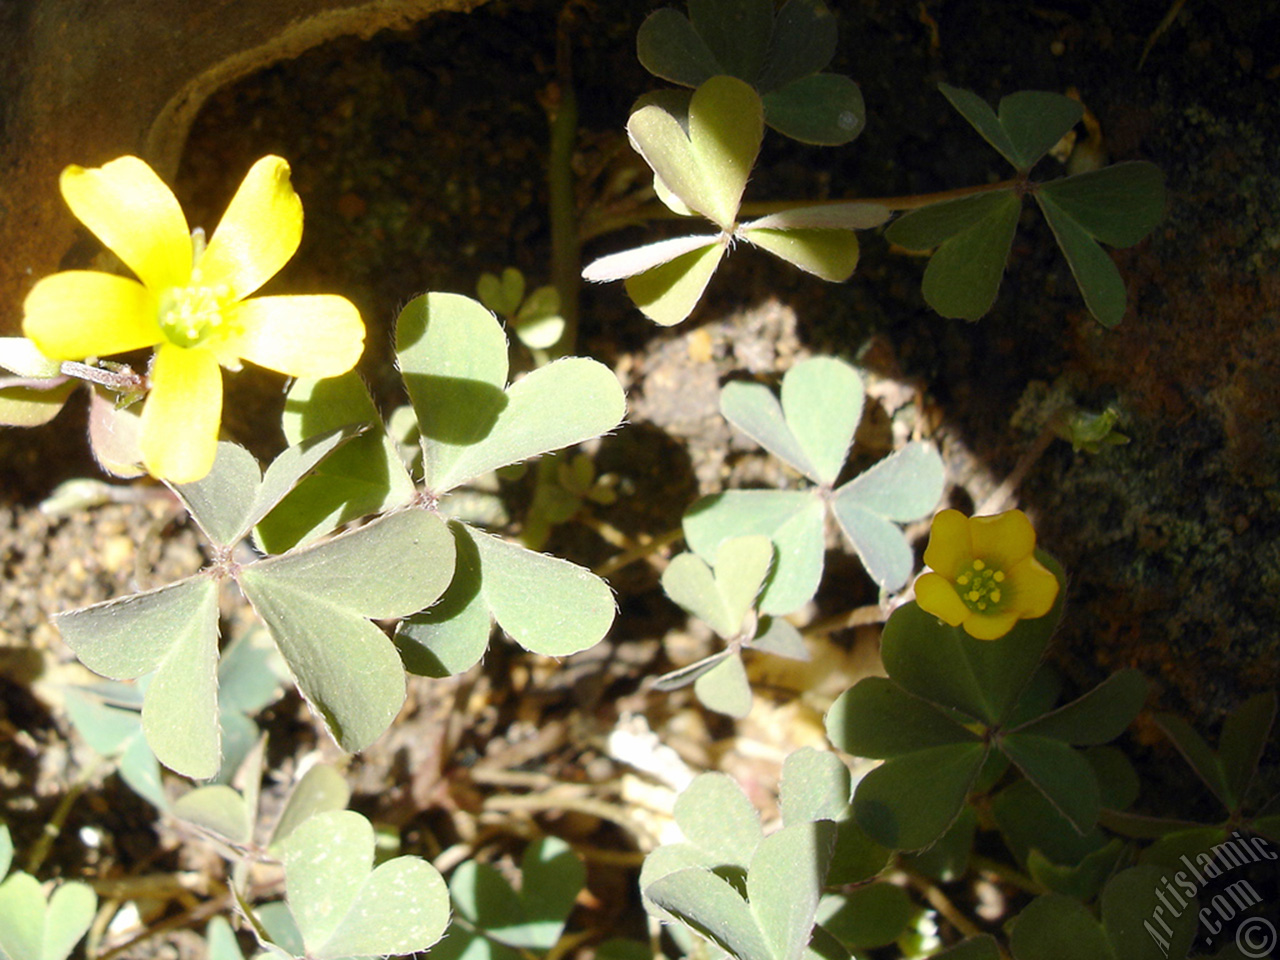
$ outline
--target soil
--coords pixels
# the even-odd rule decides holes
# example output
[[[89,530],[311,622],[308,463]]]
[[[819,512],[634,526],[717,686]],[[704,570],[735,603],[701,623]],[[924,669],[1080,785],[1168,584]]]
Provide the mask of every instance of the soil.
[[[1003,178],[1002,162],[935,92],[940,79],[994,100],[1017,89],[1076,90],[1100,123],[1111,160],[1150,159],[1167,173],[1170,213],[1151,238],[1114,256],[1129,286],[1130,311],[1117,331],[1105,331],[1087,314],[1046,226],[1027,211],[995,309],[975,325],[938,318],[919,296],[920,263],[865,235],[862,265],[849,283],[828,286],[748,249],[734,252],[689,322],[668,332],[653,327],[614,285],[584,289],[580,351],[612,365],[629,391],[629,424],[594,452],[623,495],[614,506],[592,508],[593,523],[558,529],[549,550],[591,566],[617,553],[600,531],[637,541],[673,530],[692,498],[725,486],[788,483],[717,415],[716,390],[731,375],[773,381],[800,356],[831,352],[864,365],[876,399],[859,434],[861,467],[917,429],[938,440],[948,467],[953,505],[972,509],[1018,468],[1057,403],[1118,410],[1129,443],[1091,456],[1058,441],[1030,465],[1011,502],[1032,514],[1042,542],[1071,571],[1069,614],[1054,648],[1055,665],[1080,690],[1128,665],[1154,680],[1152,704],[1210,728],[1249,694],[1280,687],[1280,442],[1273,413],[1280,398],[1280,197],[1273,188],[1280,64],[1262,39],[1280,27],[1276,4],[1189,3],[1160,31],[1167,3],[879,2],[845,3],[835,69],[859,81],[869,110],[866,134],[841,150],[796,146],[770,133],[747,199],[903,195]],[[187,144],[176,188],[193,224],[214,225],[244,170],[265,152],[287,156],[308,217],[301,250],[266,292],[338,292],[361,307],[371,344],[361,369],[386,411],[401,400],[389,348],[398,307],[425,289],[473,293],[480,272],[518,266],[534,285],[548,281],[545,101],[554,100],[556,11],[552,0],[494,0],[469,14],[439,14],[410,31],[333,42],[223,90],[202,111]],[[644,680],[710,650],[710,638],[685,625],[656,588],[661,554],[612,575],[621,611],[614,633],[597,649],[553,665],[496,640],[482,668],[445,682],[418,681],[394,730],[349,766],[356,808],[398,832],[404,851],[432,855],[457,843],[500,863],[533,831],[557,832],[589,852],[589,888],[572,927],[644,937],[630,870],[607,854],[642,849],[646,840],[594,810],[542,807],[529,798],[566,781],[616,807],[628,789],[627,768],[602,745],[627,714],[641,715],[693,767],[731,771],[766,808],[785,751],[818,739],[824,703],[875,665],[875,626],[833,633],[807,674],[761,674],[757,707],[741,725],[702,712],[687,694],[654,695]],[[3,815],[22,850],[90,760],[67,730],[51,680],[70,676],[72,658],[46,619],[51,612],[164,582],[200,566],[199,537],[167,498],[45,517],[33,506],[64,478],[93,475],[74,406],[46,429],[0,435],[8,498],[0,515],[4,569],[0,717]],[[622,130],[631,100],[657,84],[633,58],[634,31],[655,2],[573,2],[569,25],[582,125],[575,162],[582,211],[620,200],[610,185],[641,177]],[[48,860],[53,873],[107,877],[214,872],[115,778],[94,777]],[[227,431],[265,458],[279,448],[280,380],[263,374],[229,380]],[[1151,778],[1145,808],[1189,815],[1179,762],[1144,718],[1129,741]],[[282,780],[310,750],[336,756],[293,695],[262,716]],[[853,559],[833,548],[813,619],[876,603],[876,591]],[[134,943],[123,956],[199,956],[193,937],[178,931]],[[587,242],[587,259],[661,232],[638,228]],[[174,898],[160,914],[198,927],[198,910]],[[105,839],[87,853],[77,831],[91,824]]]

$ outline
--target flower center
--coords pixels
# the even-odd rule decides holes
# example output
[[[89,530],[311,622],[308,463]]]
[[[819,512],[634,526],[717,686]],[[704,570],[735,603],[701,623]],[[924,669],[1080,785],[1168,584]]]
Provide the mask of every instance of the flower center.
[[[194,284],[189,286],[168,289],[161,297],[159,322],[163,332],[172,343],[187,348],[194,347],[226,327],[225,308],[228,304],[229,291],[226,285],[208,286]]]
[[[979,559],[971,562],[956,578],[959,596],[968,608],[975,612],[982,613],[993,607],[998,607],[1001,602],[1003,594],[1001,586],[1005,579],[1005,573],[1001,570],[989,568],[984,561]]]

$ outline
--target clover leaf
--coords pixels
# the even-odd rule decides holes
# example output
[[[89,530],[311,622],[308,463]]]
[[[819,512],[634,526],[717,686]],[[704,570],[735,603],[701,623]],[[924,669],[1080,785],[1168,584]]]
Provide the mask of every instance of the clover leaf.
[[[807,272],[829,281],[846,280],[857,264],[859,247],[854,229],[878,226],[888,218],[888,209],[875,204],[844,203],[788,209],[741,224],[737,223],[743,192],[760,148],[765,113],[758,95],[746,82],[723,74],[706,79],[690,97],[671,90],[641,98],[626,125],[632,145],[654,172],[654,192],[674,212],[683,216],[702,215],[720,229],[717,234],[673,238],[603,257],[588,265],[581,275],[593,283],[624,279],[629,296],[646,315],[663,326],[679,323],[690,315],[731,243],[739,238],[768,251]]]
[[[815,358],[796,364],[783,378],[781,403],[765,385],[731,381],[721,392],[721,411],[731,423],[817,485],[805,489],[780,491],[733,490],[701,499],[685,514],[684,533],[691,549],[704,558],[714,557],[722,541],[737,534],[764,534],[772,539],[777,551],[776,567],[761,599],[760,611],[774,615],[790,613],[815,594],[824,564],[823,522],[828,507],[872,578],[885,590],[899,589],[910,576],[915,558],[896,524],[917,519],[935,508],[942,493],[944,474],[941,458],[930,443],[911,443],[845,484],[834,487],[845,463],[862,410],[865,393],[861,378],[851,366],[833,358]]]
[[[849,951],[816,921],[822,891],[826,882],[845,882],[848,864],[861,857],[865,861],[870,844],[857,851],[846,841],[846,862],[839,880],[829,878],[842,843],[842,822],[848,822],[849,774],[834,755],[806,748],[791,755],[783,766],[781,798],[784,826],[766,838],[757,813],[736,783],[721,773],[700,774],[677,799],[674,814],[685,841],[661,846],[647,857],[641,871],[641,889],[647,910],[664,921],[674,920],[741,960],[797,960],[810,948],[827,957],[848,957]],[[884,865],[888,852],[883,850],[873,873]]]
[[[885,626],[881,650],[888,678],[865,678],[839,697],[826,718],[828,734],[835,746],[852,754],[886,761],[860,781],[854,800],[854,815],[870,837],[885,846],[907,850],[926,848],[945,833],[958,816],[993,750],[1007,758],[1078,832],[1088,831],[1098,819],[1102,800],[1098,779],[1091,764],[1074,748],[1100,744],[1117,737],[1140,710],[1147,691],[1146,681],[1136,670],[1121,671],[1075,701],[1054,710],[1034,676],[1062,609],[1062,590],[1054,607],[1045,617],[1019,621],[1008,634],[994,641],[978,641],[908,602],[896,610]],[[1041,551],[1039,558],[1062,583],[1064,576],[1057,563]]]
[[[232,578],[267,625],[303,695],[322,718],[338,744],[352,751],[367,747],[390,723],[404,700],[404,673],[392,643],[370,620],[404,616],[430,605],[445,590],[453,571],[453,543],[442,520],[420,509],[396,513],[322,543],[247,564],[229,563],[231,551],[322,457],[355,431],[339,430],[285,450],[261,477],[253,457],[235,444],[220,443],[212,472],[200,482],[174,488],[222,558],[204,572],[160,588],[58,615],[55,621],[69,645],[89,668],[112,679],[131,679],[154,672],[144,697],[141,717],[147,742],[161,762],[188,776],[207,779],[217,773],[221,760],[217,683],[219,583]],[[391,561],[402,565],[399,577],[384,577],[380,568]]]
[[[698,699],[710,709],[738,718],[746,716],[751,706],[751,692],[742,658],[743,648],[759,649],[797,660],[810,659],[801,635],[785,620],[754,616],[755,601],[774,561],[774,546],[767,536],[752,535],[727,539],[718,547],[714,568],[692,552],[675,556],[662,575],[662,584],[669,597],[691,614],[707,622],[718,635],[728,641],[727,648],[657,679],[653,688],[667,692],[693,683]]]
[[[1149,162],[1129,162],[1040,184],[1029,180],[1029,172],[1084,114],[1081,104],[1063,95],[1026,90],[1003,97],[996,111],[974,93],[940,83],[940,90],[963,116],[1018,172],[1018,179],[988,191],[949,200],[908,212],[887,228],[885,235],[889,241],[911,251],[933,251],[921,288],[928,305],[945,317],[975,320],[987,312],[995,301],[1022,207],[1022,196],[1031,193],[1051,227],[1092,315],[1106,327],[1116,326],[1126,310],[1126,291],[1118,269],[1099,243],[1120,248],[1134,245],[1153,230],[1164,214],[1163,173]]]

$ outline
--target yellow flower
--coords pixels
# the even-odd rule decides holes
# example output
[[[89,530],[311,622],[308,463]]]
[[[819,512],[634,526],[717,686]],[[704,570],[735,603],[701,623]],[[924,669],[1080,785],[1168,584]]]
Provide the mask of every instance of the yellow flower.
[[[1054,604],[1060,587],[1056,577],[1035,558],[1035,532],[1026,515],[1017,509],[994,516],[968,518],[956,510],[944,510],[935,517],[923,561],[933,570],[918,577],[915,587],[918,606],[953,626],[962,626],[972,638],[991,641],[1007,634],[1018,620],[1045,616]]]
[[[152,475],[178,484],[201,480],[213,466],[223,396],[220,365],[238,371],[241,358],[293,377],[332,377],[352,369],[362,352],[365,329],[356,307],[345,298],[329,295],[248,297],[283,267],[299,246],[302,228],[302,205],[291,185],[288,162],[276,156],[264,157],[252,166],[206,247],[200,230],[193,234],[173,193],[144,161],[127,155],[97,168],[67,167],[59,180],[62,194],[75,216],[127,265],[139,280],[93,271],[64,271],[40,280],[25,300],[23,330],[43,354],[58,360],[79,360],[155,346],[149,373],[150,391],[143,408],[139,444],[144,465]]]

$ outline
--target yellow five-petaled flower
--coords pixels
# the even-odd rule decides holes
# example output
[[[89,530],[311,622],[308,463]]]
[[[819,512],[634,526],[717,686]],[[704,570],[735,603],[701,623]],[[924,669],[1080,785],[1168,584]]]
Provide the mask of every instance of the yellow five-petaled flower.
[[[953,626],[962,626],[970,637],[991,641],[1007,634],[1018,620],[1044,617],[1054,605],[1059,589],[1058,579],[1035,558],[1035,531],[1025,514],[1015,509],[998,515],[969,518],[955,509],[941,511],[934,519],[923,561],[932,570],[917,578],[915,589],[918,606]]]
[[[60,190],[75,216],[128,266],[138,279],[91,271],[64,271],[40,280],[25,299],[23,331],[48,358],[74,361],[155,346],[149,374],[150,390],[142,411],[139,444],[144,465],[152,475],[180,484],[202,479],[212,467],[221,417],[222,389],[220,366],[239,370],[241,358],[294,377],[332,377],[350,370],[362,353],[365,328],[356,307],[344,297],[328,295],[250,297],[291,258],[301,241],[302,209],[285,160],[271,155],[254,163],[206,247],[201,232],[192,233],[173,193],[144,161],[127,155],[97,168],[68,167],[60,177]]]

